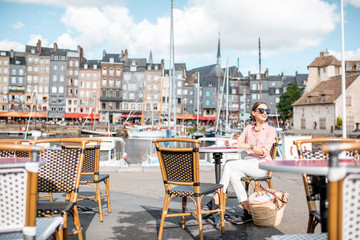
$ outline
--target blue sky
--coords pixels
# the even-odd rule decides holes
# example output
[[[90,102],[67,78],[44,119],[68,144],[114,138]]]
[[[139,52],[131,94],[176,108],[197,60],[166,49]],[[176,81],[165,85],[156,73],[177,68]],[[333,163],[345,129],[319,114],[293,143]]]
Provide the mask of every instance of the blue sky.
[[[271,75],[281,74],[294,75],[296,71],[300,73],[308,73],[307,66],[323,51],[327,50],[341,60],[340,0],[190,0],[174,0],[175,58],[175,62],[184,62],[189,69],[216,63],[217,46],[219,31],[221,38],[222,67],[237,65],[239,60],[239,67],[245,76],[249,70],[253,74],[259,72],[258,55],[258,38],[261,37],[262,72],[268,68]],[[35,45],[38,39],[42,39],[42,46],[52,47],[55,41],[60,48],[76,49],[77,45],[83,47],[86,59],[101,59],[103,50],[109,53],[118,53],[127,48],[129,52],[129,57],[147,58],[152,50],[154,62],[159,62],[164,58],[166,65],[169,61],[170,25],[170,0],[45,0],[0,0],[1,15],[0,36],[0,50],[14,49],[18,51],[24,51],[26,45]],[[345,24],[345,54],[347,60],[360,60],[360,0],[344,0]]]

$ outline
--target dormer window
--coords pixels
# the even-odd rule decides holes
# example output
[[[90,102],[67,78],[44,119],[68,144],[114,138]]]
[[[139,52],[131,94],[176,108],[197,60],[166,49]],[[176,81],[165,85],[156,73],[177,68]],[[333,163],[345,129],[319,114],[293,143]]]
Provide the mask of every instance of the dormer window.
[[[88,64],[84,64],[84,69],[88,69]]]
[[[136,61],[134,60],[132,60],[132,65],[136,65]]]
[[[31,50],[32,55],[33,54],[35,54],[35,49],[33,47]]]
[[[109,61],[110,63],[114,63],[114,58],[110,58]]]
[[[154,68],[156,70],[158,70],[158,66],[156,64]]]
[[[352,68],[351,64],[347,64],[346,66],[346,70],[351,71],[352,69]]]
[[[151,70],[151,65],[148,65],[148,70]]]
[[[212,82],[210,82],[209,84],[210,88],[212,86]]]
[[[312,97],[310,95],[307,99],[307,103],[312,103]]]
[[[360,71],[360,66],[359,62],[356,66],[356,70],[359,71]]]
[[[326,95],[321,95],[321,99],[320,100],[321,102],[325,102],[326,100]]]

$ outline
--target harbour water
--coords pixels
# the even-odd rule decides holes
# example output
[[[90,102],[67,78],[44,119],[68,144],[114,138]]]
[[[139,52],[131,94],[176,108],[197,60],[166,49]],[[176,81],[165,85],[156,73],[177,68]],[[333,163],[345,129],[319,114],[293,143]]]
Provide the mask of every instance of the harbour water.
[[[128,156],[125,160],[130,164],[141,164],[141,163],[144,158],[146,154],[150,154],[151,151],[154,150],[154,143],[152,143],[152,140],[148,139],[136,139],[124,138],[125,144],[126,142],[125,149],[125,150]],[[200,145],[201,147],[208,146],[214,144],[214,142],[202,142]],[[205,157],[203,155],[205,154],[200,154],[200,158],[201,158]]]
[[[126,142],[125,149],[125,150],[128,156],[125,160],[130,164],[140,164],[143,158],[146,154],[146,153],[150,152],[151,144],[153,144],[151,140],[147,139],[134,139],[124,138],[125,144]]]

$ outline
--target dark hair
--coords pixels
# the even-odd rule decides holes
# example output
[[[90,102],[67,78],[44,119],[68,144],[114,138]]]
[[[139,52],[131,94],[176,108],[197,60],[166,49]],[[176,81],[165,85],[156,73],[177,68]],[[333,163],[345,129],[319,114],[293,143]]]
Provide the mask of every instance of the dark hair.
[[[268,107],[267,103],[263,102],[257,102],[252,106],[251,119],[254,123],[256,121],[254,115],[253,117],[252,112],[256,110],[257,109],[259,105],[263,104],[267,106]]]

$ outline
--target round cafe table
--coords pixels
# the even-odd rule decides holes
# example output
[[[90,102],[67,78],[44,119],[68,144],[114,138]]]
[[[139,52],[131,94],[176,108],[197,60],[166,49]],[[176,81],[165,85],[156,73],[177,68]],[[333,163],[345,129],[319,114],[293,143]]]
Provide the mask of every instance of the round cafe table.
[[[241,148],[241,149],[234,147],[213,147],[209,146],[211,147],[200,147],[199,150],[200,153],[212,153],[215,165],[215,177],[217,185],[220,181],[221,175],[221,160],[224,153],[239,153],[245,151],[247,151],[247,148]]]
[[[297,173],[305,173],[310,175],[314,175],[323,176],[327,175],[329,171],[329,160],[304,159],[297,160],[287,160],[267,161],[259,163],[259,168],[270,171],[286,172]],[[339,159],[339,167],[353,167],[358,166],[356,162],[352,159]]]
[[[283,172],[298,173],[302,174],[304,173],[310,175],[324,176],[322,179],[320,197],[321,226],[322,232],[327,232],[327,208],[326,204],[327,196],[327,185],[325,176],[329,174],[329,160],[303,159],[297,160],[287,160],[267,161],[259,163],[259,168],[266,170],[276,172],[274,171]],[[350,158],[348,159],[339,159],[338,163],[340,167],[354,167],[358,166],[358,162]]]

